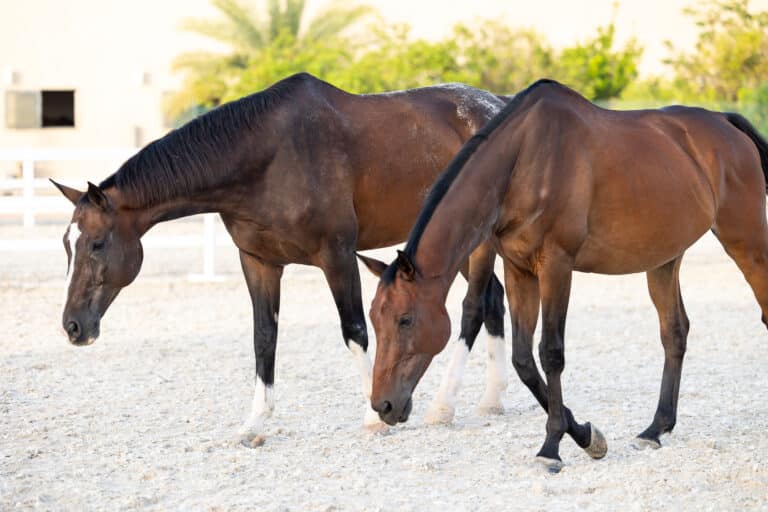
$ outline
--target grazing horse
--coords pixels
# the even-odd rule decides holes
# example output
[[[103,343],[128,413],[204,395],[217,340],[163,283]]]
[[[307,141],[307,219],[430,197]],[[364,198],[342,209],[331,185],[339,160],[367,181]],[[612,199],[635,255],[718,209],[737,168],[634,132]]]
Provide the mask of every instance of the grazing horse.
[[[548,415],[545,441],[537,457],[553,473],[562,467],[558,444],[566,432],[595,459],[604,456],[608,448],[602,435],[588,423],[580,425],[563,402],[560,377],[564,366],[564,334],[572,271],[618,274],[646,272],[650,295],[658,313],[665,360],[657,410],[649,427],[639,434],[639,444],[660,447],[659,436],[674,429],[681,372],[689,324],[681,297],[678,276],[684,251],[711,229],[747,279],[761,308],[764,324],[768,318],[768,230],[765,209],[768,144],[742,115],[675,106],[658,110],[617,112],[600,108],[566,87],[545,79],[524,90],[466,144],[436,182],[411,232],[405,249],[390,266],[368,260],[369,267],[381,276],[370,314],[377,338],[371,405],[388,424],[407,420],[412,392],[434,356],[444,348],[451,328],[444,304],[447,291],[464,257],[489,237],[504,261],[505,283],[513,329],[513,367]],[[532,353],[533,336],[540,307],[543,325],[539,353],[547,383],[541,378]]]
[[[374,429],[384,425],[370,407],[371,363],[367,354],[368,340],[355,252],[403,242],[434,179],[466,141],[504,106],[506,99],[459,83],[378,95],[351,95],[307,74],[297,74],[255,94],[217,108],[146,146],[98,186],[89,183],[86,193],[55,184],[76,207],[63,241],[68,255],[67,297],[61,322],[72,344],[88,345],[98,337],[100,320],[120,290],[136,278],[143,260],[141,237],[157,223],[199,213],[218,212],[238,249],[253,308],[256,384],[251,413],[241,431],[242,443],[254,446],[263,442],[262,425],[274,407],[273,388],[281,277],[284,266],[295,262],[322,268],[337,306],[343,338],[358,365],[367,407],[364,424]],[[465,343],[469,349],[484,321],[489,332],[489,384],[480,406],[495,413],[501,405],[500,394],[506,387],[503,350],[503,288],[497,279],[482,270],[495,254],[489,243],[461,265],[470,285],[465,302]],[[446,421],[452,405],[449,397],[437,396],[436,419]]]

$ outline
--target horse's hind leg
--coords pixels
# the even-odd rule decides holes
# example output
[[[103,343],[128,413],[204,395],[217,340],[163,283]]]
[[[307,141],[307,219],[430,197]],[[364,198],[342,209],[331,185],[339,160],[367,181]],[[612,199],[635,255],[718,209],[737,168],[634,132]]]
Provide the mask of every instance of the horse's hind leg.
[[[478,413],[482,415],[497,414],[504,414],[504,408],[501,398],[508,385],[508,376],[504,334],[504,290],[495,273],[491,272],[489,280],[485,290],[484,324],[487,332],[487,354],[486,385],[484,393],[478,406]]]
[[[647,280],[649,293],[659,316],[661,339],[665,354],[665,359],[660,394],[657,408],[652,424],[640,434],[636,442],[638,447],[643,448],[649,446],[658,449],[661,445],[659,438],[661,434],[671,432],[676,422],[677,407],[682,367],[689,327],[689,323],[680,293],[679,272],[682,256],[654,270],[647,272]]]
[[[761,310],[763,324],[768,325],[768,228],[763,217],[762,223],[752,222],[753,231],[747,232],[742,229],[735,230],[730,226],[723,226],[718,219],[718,224],[713,231],[718,238],[728,254],[735,262],[753,291]]]
[[[488,332],[488,364],[486,389],[478,409],[480,414],[500,414],[504,412],[500,397],[507,385],[506,359],[504,353],[503,326],[503,289],[493,274],[495,251],[489,240],[477,248],[470,257],[468,265],[462,272],[468,280],[468,288],[463,304],[461,332],[453,350],[447,371],[443,378],[438,392],[428,408],[424,421],[429,424],[451,423],[455,414],[455,402],[462,379],[464,369],[475,340],[484,321]]]
[[[766,195],[765,181],[759,160],[756,155],[749,165],[741,168],[735,168],[732,172],[735,178],[727,181],[724,196],[720,198],[720,202],[712,230],[730,257],[734,260],[750,286],[761,308],[763,322],[768,325],[768,223],[766,217]]]

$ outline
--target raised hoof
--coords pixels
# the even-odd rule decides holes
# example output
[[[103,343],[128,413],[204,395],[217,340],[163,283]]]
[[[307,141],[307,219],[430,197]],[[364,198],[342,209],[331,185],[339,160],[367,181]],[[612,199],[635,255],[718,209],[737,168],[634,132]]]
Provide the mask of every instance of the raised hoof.
[[[480,403],[476,410],[476,414],[480,416],[497,416],[505,414],[505,407],[501,404],[486,404]]]
[[[256,448],[262,446],[266,442],[266,437],[260,434],[252,433],[243,433],[239,435],[239,443],[244,446],[248,448]]]
[[[661,444],[660,441],[654,439],[650,439],[639,437],[637,437],[633,440],[632,445],[636,450],[643,450],[647,448],[650,448],[655,450],[661,448]]]
[[[548,458],[543,456],[536,456],[536,462],[542,467],[550,474],[557,474],[564,468],[564,464],[561,460]]]
[[[424,418],[425,423],[431,425],[443,425],[452,423],[455,415],[455,408],[451,406],[443,404],[436,405],[431,404]]]
[[[590,444],[584,449],[588,455],[594,459],[602,459],[606,454],[608,449],[607,442],[603,434],[593,425],[589,424],[591,431],[591,437]]]

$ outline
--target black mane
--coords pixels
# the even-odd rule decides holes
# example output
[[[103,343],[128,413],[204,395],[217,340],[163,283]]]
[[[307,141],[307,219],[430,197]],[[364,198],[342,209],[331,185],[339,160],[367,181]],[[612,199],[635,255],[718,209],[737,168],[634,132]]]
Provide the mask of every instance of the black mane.
[[[503,109],[469,139],[438,178],[432,187],[427,197],[409,237],[404,252],[413,261],[419,242],[428,223],[432,217],[437,207],[462,169],[470,158],[490,135],[497,128],[519,107],[528,94],[541,85],[548,84],[561,85],[552,79],[540,79],[513,97]],[[396,265],[392,263],[382,275],[382,282],[391,283],[396,275]]]
[[[105,189],[113,186],[125,193],[129,201],[137,206],[150,206],[176,197],[187,196],[204,189],[214,187],[232,178],[238,170],[242,151],[238,149],[238,143],[255,132],[260,127],[264,116],[291,93],[311,75],[301,73],[287,78],[262,91],[220,106],[176,129],[149,144],[128,160],[114,173],[100,184],[100,188]]]

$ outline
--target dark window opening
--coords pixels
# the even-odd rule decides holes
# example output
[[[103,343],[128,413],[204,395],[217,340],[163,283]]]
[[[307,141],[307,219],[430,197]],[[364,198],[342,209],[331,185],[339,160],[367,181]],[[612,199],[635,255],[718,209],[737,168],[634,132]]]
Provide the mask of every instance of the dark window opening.
[[[42,104],[42,127],[75,127],[75,122],[74,95],[75,91],[71,90],[67,91],[59,91],[41,90]]]

